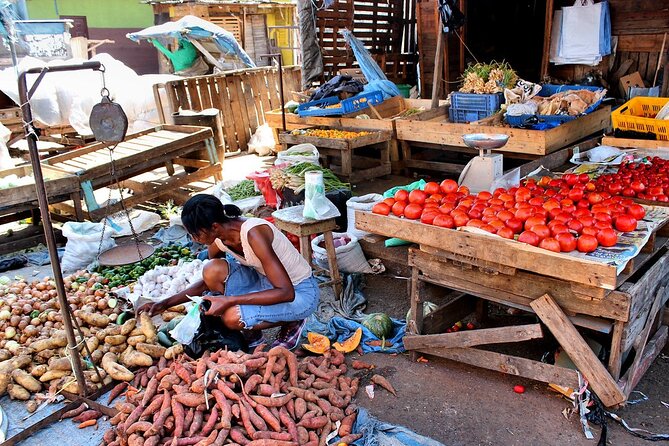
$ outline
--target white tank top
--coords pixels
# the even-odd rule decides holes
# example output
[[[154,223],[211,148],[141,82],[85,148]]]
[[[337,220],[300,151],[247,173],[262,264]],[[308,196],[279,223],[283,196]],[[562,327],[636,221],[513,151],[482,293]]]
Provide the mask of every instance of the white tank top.
[[[254,252],[248,241],[248,232],[253,228],[260,225],[267,225],[272,229],[273,235],[272,248],[288,274],[293,285],[297,285],[304,280],[310,277],[312,273],[310,266],[304,258],[283,233],[271,223],[263,219],[257,218],[249,218],[241,225],[240,234],[243,253],[243,257],[234,252],[229,248],[219,239],[214,240],[217,246],[222,252],[228,253],[238,260],[240,264],[252,267],[261,274],[267,276],[260,261]]]

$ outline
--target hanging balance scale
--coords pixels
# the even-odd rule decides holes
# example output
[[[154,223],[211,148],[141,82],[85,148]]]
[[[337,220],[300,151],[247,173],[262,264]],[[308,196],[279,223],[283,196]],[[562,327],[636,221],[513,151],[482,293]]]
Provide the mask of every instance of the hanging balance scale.
[[[126,135],[128,127],[128,119],[121,106],[110,99],[108,90],[104,84],[104,70],[102,70],[103,86],[101,93],[101,102],[93,106],[89,120],[89,124],[96,141],[106,144],[110,154],[110,176],[119,193],[119,200],[122,210],[127,218],[133,242],[122,244],[100,253],[104,238],[105,231],[108,223],[112,191],[110,186],[98,253],[98,261],[100,265],[109,266],[117,266],[135,263],[152,255],[155,248],[147,243],[141,242],[133,226],[129,210],[125,206],[122,190],[115,169],[113,152],[117,144],[123,141]]]

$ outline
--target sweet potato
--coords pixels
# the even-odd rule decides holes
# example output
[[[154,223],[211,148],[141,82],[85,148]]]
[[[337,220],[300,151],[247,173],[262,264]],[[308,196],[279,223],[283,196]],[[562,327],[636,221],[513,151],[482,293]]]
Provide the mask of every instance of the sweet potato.
[[[121,381],[132,381],[134,377],[134,374],[124,367],[116,362],[116,354],[109,352],[104,355],[102,359],[102,366],[109,376],[116,380]]]
[[[145,437],[149,437],[158,434],[163,426],[167,418],[171,412],[171,397],[168,391],[164,391],[164,395],[163,400],[160,411],[158,413],[154,418],[153,426],[145,433]]]
[[[376,374],[375,374],[371,377],[371,381],[376,384],[393,394],[394,396],[398,396],[394,388],[386,378],[380,375]]]
[[[89,409],[74,417],[72,419],[73,422],[81,423],[82,422],[91,420],[95,420],[101,417],[103,415],[98,411],[93,409]]]
[[[303,419],[296,425],[302,426],[308,429],[319,429],[325,426],[329,421],[328,417],[324,415],[318,416],[307,419]]]
[[[295,419],[299,420],[302,419],[307,410],[306,409],[306,401],[303,399],[298,397],[294,401]]]
[[[177,344],[168,348],[165,352],[164,357],[169,360],[174,359],[178,356],[183,353],[184,349],[183,345],[181,344]]]
[[[254,440],[248,443],[247,442],[247,446],[298,446],[297,442],[290,441],[286,441],[270,439],[260,439],[258,440]]]
[[[70,372],[69,371],[57,370],[48,370],[46,373],[39,378],[39,381],[43,382],[48,382],[53,380],[62,378],[62,377],[70,374]]]
[[[201,430],[201,435],[205,436],[209,436],[212,432],[218,420],[218,409],[215,404],[212,408],[206,423],[203,426]],[[212,443],[216,437],[212,438]]]
[[[142,433],[147,431],[152,427],[152,423],[147,421],[138,421],[134,423],[125,431],[126,436],[127,435],[131,435],[137,433]]]
[[[139,317],[139,327],[141,331],[146,337],[146,341],[149,343],[155,342],[157,334],[157,330],[150,317],[147,312],[142,312]]]
[[[291,436],[293,440],[297,442],[299,440],[299,436],[297,426],[294,421],[289,415],[284,406],[279,409],[279,417],[281,422],[286,428],[288,432]]]
[[[235,426],[230,430],[229,434],[231,439],[235,442],[243,446],[247,445],[251,442],[250,441],[245,435],[241,427]]]
[[[257,405],[255,409],[257,413],[266,423],[271,429],[277,432],[281,432],[280,421],[274,417],[270,410],[265,407],[261,405]]]
[[[230,403],[225,397],[225,396],[219,389],[213,389],[212,393],[221,412],[221,426],[225,429],[231,429],[231,421],[232,411]]]
[[[248,406],[242,402],[239,406],[240,410],[241,420],[243,426],[246,432],[251,437],[256,430],[256,429],[251,421],[251,418],[248,411]]]
[[[183,407],[176,399],[172,398],[171,403],[171,407],[172,413],[174,417],[174,429],[173,436],[177,438],[182,436],[184,428],[184,424],[185,412]]]
[[[342,420],[338,431],[338,435],[342,437],[349,435],[352,431],[353,425],[355,421],[356,417],[356,413],[351,413],[353,414],[348,415]]]
[[[303,445],[309,441],[309,433],[306,428],[302,427],[304,426],[299,426],[298,428],[297,426],[298,432],[298,444]]]
[[[21,369],[17,369],[12,372],[12,377],[15,382],[20,385],[27,390],[32,393],[36,393],[40,391],[42,387],[41,383],[36,379],[25,371]]]
[[[188,436],[192,436],[198,432],[199,432],[202,426],[202,424],[204,420],[204,411],[202,410],[198,410],[196,409],[190,428],[188,432]]]
[[[122,382],[118,384],[110,391],[109,397],[107,402],[108,406],[115,399],[123,393],[128,386],[127,382]]]
[[[178,362],[174,362],[173,365],[174,369],[174,373],[183,381],[188,385],[190,385],[192,381],[191,374],[184,366],[184,365]]]
[[[121,425],[124,423],[128,416],[129,415],[124,413],[120,412],[110,419],[110,424],[114,426]]]
[[[79,415],[88,409],[88,405],[86,403],[82,403],[81,405],[76,408],[70,410],[61,415],[61,420],[67,418],[71,418]]]
[[[258,440],[265,439],[272,440],[287,441],[291,441],[292,437],[288,432],[284,432],[262,431],[257,431],[253,436],[253,440]]]
[[[108,316],[98,313],[92,313],[81,310],[79,310],[74,314],[78,317],[88,325],[103,328],[107,327],[111,321]]]
[[[303,389],[296,387],[288,387],[288,390],[293,393],[298,397],[303,399],[304,401],[309,402],[317,402],[319,398],[312,391]]]
[[[265,431],[269,429],[267,425],[263,418],[259,416],[255,410],[247,401],[243,400],[242,403],[245,407],[249,417],[249,419],[254,426],[258,430]]]
[[[147,406],[156,394],[158,388],[158,384],[159,384],[158,380],[154,378],[149,381],[146,388],[141,402],[142,406]]]
[[[280,397],[268,397],[253,395],[249,396],[257,403],[263,405],[267,407],[279,407],[283,406],[291,399],[295,396],[292,392],[287,394]]]
[[[126,336],[128,336],[134,329],[136,325],[136,320],[135,318],[131,318],[124,322],[120,327],[120,334]]]
[[[141,414],[140,418],[146,417],[158,412],[162,404],[164,397],[163,393],[156,395],[146,407]]]
[[[248,394],[252,393],[259,384],[261,384],[263,377],[257,374],[255,374],[249,377],[244,385],[244,391]]]
[[[205,395],[201,394],[189,392],[185,393],[176,394],[173,398],[177,400],[181,404],[187,407],[196,407],[201,404],[205,404]]]
[[[362,437],[362,434],[350,434],[340,438],[339,443],[350,444],[356,441]]]
[[[90,419],[79,424],[77,428],[81,429],[92,426],[97,425],[97,419]]]
[[[225,381],[221,380],[220,379],[217,383],[217,389],[222,392],[225,396],[227,398],[234,401],[239,401],[240,399],[239,395],[236,394],[233,390],[228,387]]]
[[[184,417],[184,419],[182,428],[183,432],[188,432],[189,429],[192,423],[195,411],[195,409],[194,408],[190,408],[186,413]]]
[[[147,354],[134,350],[126,354],[125,355],[122,360],[123,365],[134,368],[135,367],[150,367],[153,363],[153,358]]]
[[[158,359],[164,355],[167,349],[161,345],[151,344],[142,342],[135,345],[136,350],[140,352],[148,355],[155,359]]]

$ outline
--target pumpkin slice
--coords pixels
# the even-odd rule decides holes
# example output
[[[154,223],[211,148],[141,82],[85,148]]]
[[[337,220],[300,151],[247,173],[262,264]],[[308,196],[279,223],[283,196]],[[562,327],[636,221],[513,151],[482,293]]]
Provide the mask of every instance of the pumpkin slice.
[[[330,342],[329,338],[323,335],[312,332],[308,332],[307,336],[309,343],[301,345],[303,348],[311,352],[318,354],[323,354],[329,351],[330,347]]]
[[[362,329],[358,328],[353,335],[341,343],[336,341],[333,345],[335,349],[343,353],[347,353],[352,351],[356,349],[361,341],[362,333]]]

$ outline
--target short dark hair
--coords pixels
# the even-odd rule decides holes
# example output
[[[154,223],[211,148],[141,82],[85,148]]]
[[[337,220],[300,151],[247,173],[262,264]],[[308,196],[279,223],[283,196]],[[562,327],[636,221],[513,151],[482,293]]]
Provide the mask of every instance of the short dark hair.
[[[201,231],[211,229],[213,223],[226,223],[241,216],[241,210],[237,206],[229,204],[223,205],[219,199],[212,195],[208,194],[199,194],[193,196],[184,204],[181,215],[182,224],[190,234],[197,234]]]

